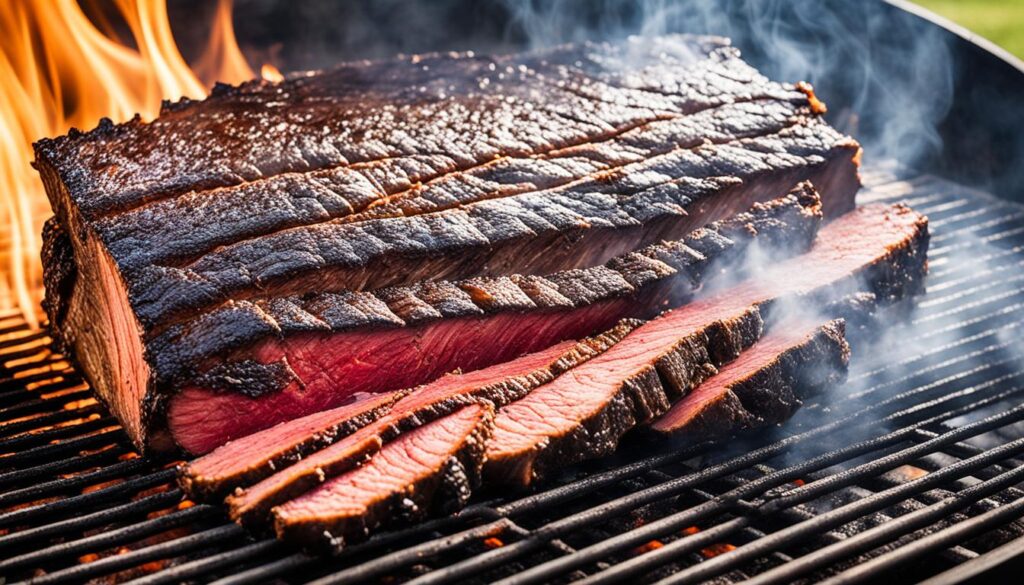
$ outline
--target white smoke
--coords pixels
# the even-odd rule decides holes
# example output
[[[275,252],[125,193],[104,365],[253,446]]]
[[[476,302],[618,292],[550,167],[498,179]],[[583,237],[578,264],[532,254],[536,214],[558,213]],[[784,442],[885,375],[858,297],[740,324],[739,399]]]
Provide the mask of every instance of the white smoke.
[[[745,58],[774,80],[788,82],[806,81],[814,84],[820,97],[831,106],[830,121],[862,142],[869,160],[895,159],[909,166],[941,150],[942,142],[937,128],[952,104],[954,71],[949,37],[936,27],[898,11],[884,2],[833,0],[601,0],[583,3],[565,0],[502,0],[511,13],[512,27],[522,35],[531,49],[584,40],[620,40],[633,35],[644,37],[674,33],[713,34],[727,37],[743,50]]]

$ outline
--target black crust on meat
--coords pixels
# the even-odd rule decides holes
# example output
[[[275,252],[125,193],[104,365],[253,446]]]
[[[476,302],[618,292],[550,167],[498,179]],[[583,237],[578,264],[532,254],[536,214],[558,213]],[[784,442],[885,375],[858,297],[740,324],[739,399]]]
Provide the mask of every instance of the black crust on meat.
[[[299,380],[285,358],[266,364],[251,360],[245,360],[221,363],[215,365],[196,379],[197,384],[216,391],[235,392],[253,398],[279,391],[287,387],[290,382]]]
[[[770,81],[745,63],[724,38],[668,36],[614,44],[582,44],[508,56],[433,54],[345,64],[320,74],[292,76],[280,84],[254,80],[236,87],[217,85],[208,99],[165,102],[157,119],[116,124],[104,118],[94,130],[36,142],[36,162],[61,229],[71,236],[73,264],[60,237],[49,238],[46,308],[57,344],[86,366],[84,374],[112,405],[132,386],[130,404],[117,412],[140,449],[166,429],[162,408],[193,376],[233,351],[244,352],[252,342],[293,332],[396,327],[462,314],[508,310],[563,309],[575,302],[558,288],[587,281],[607,295],[621,295],[666,279],[665,259],[625,255],[662,239],[677,240],[696,228],[810,180],[823,192],[826,217],[852,209],[860,146],[828,126],[808,89]],[[105,317],[102,299],[116,299],[114,316],[135,339],[120,348],[85,340],[82,323]],[[149,381],[130,380],[99,365],[118,352],[147,370]],[[555,282],[541,276],[570,269],[599,266],[620,255],[611,273],[585,273],[590,280]],[[727,236],[717,234],[699,242],[710,252]],[[231,375],[220,375],[212,386],[231,392]],[[263,395],[281,386],[272,382],[251,391]]]
[[[68,305],[68,297],[72,292],[76,275],[76,269],[70,240],[55,217],[51,217],[44,224],[42,236],[42,247],[41,251],[45,294],[42,305],[50,324],[55,326],[63,322]],[[67,353],[68,347],[62,335],[52,335],[54,346],[58,352]]]

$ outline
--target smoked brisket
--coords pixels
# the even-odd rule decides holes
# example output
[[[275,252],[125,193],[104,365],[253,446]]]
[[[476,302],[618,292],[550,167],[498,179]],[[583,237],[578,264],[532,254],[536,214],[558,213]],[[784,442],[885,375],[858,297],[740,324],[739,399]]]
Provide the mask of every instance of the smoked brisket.
[[[808,86],[772,83],[745,64],[723,38],[668,37],[616,44],[585,44],[509,56],[427,55],[342,65],[330,71],[216,89],[208,99],[165,104],[157,120],[111,124],[36,143],[37,163],[57,218],[46,227],[47,309],[56,342],[68,352],[138,445],[202,452],[246,432],[335,405],[321,398],[280,411],[258,407],[245,415],[258,424],[209,437],[184,437],[163,422],[170,398],[189,388],[258,400],[302,378],[302,364],[245,348],[257,330],[276,337],[284,330],[316,335],[346,327],[393,328],[446,314],[428,299],[449,296],[451,280],[506,277],[516,285],[506,303],[537,303],[518,283],[562,271],[598,267],[623,254],[665,239],[678,240],[695,229],[787,192],[803,180],[815,182],[827,217],[848,211],[858,187],[859,146],[823,122],[823,107]],[[192,348],[237,350],[229,370],[213,370],[192,356]],[[186,397],[178,415],[189,418],[206,405]],[[493,293],[462,290],[476,307]],[[425,380],[395,379],[405,386]],[[184,373],[210,374],[194,381]]]
[[[588,359],[567,361],[559,374],[525,377],[533,382],[512,392],[481,392],[480,387],[509,388],[510,381],[523,379],[524,364],[549,363],[567,344],[522,359],[521,366],[495,367],[462,376],[454,376],[411,392],[398,403],[446,404],[437,397],[456,396],[497,406],[494,429],[480,458],[485,482],[524,486],[564,465],[610,452],[624,433],[646,422],[658,433],[693,434],[702,438],[786,420],[808,394],[843,380],[849,354],[841,319],[814,326],[820,314],[873,299],[886,303],[921,292],[928,244],[927,220],[904,206],[871,205],[858,209],[824,227],[814,247],[805,254],[773,264],[758,274],[642,324],[624,323],[616,335],[606,338]],[[352,436],[365,434],[374,426],[381,427],[377,452],[360,461],[351,460],[349,447],[322,457],[345,440],[267,478],[282,478],[320,468],[310,462],[344,462],[306,485],[296,485],[287,498],[255,499],[261,514],[247,518],[254,521],[272,514],[279,537],[305,544],[341,544],[363,538],[376,527],[402,519],[405,509],[416,519],[428,507],[449,510],[462,505],[473,482],[446,482],[450,470],[440,461],[463,446],[465,432],[430,433],[431,455],[413,456],[405,444],[439,423],[408,417],[408,425],[388,425],[385,418]],[[460,485],[454,494],[429,490],[410,498],[423,485]],[[409,411],[451,416],[451,409],[414,408]],[[233,505],[256,490],[243,490],[228,500]],[[762,315],[766,315],[773,328],[762,338]],[[409,500],[405,508],[394,506],[401,497]]]
[[[844,321],[835,319],[821,326],[809,321],[787,321],[774,325],[770,332],[678,402],[666,413],[649,425],[651,430],[660,435],[683,435],[696,441],[725,436],[741,430],[781,423],[789,418],[805,399],[845,381],[850,352],[844,333]]]

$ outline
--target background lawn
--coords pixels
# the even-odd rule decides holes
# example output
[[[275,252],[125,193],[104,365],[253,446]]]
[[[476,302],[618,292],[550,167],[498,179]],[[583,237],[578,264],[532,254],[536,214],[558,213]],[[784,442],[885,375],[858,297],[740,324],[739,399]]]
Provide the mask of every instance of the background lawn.
[[[1024,58],[1024,0],[912,0],[918,4],[933,11],[1002,46],[1019,57]]]

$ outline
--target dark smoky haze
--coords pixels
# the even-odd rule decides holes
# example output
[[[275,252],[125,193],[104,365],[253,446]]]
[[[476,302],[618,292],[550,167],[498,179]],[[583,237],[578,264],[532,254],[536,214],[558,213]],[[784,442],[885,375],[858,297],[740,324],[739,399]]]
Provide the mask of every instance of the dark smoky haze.
[[[240,41],[254,62],[268,60],[287,70],[323,68],[341,60],[447,50],[506,52],[588,40],[612,40],[680,32],[726,36],[743,52],[744,58],[773,80],[810,82],[829,107],[829,122],[863,143],[865,170],[884,168],[906,177],[935,174],[1018,201],[1024,201],[1024,137],[1024,83],[1019,71],[963,39],[905,11],[898,2],[834,0],[552,0],[285,2],[269,0],[236,0],[236,25]],[[955,216],[932,221],[931,291],[914,305],[880,310],[874,331],[851,331],[853,354],[850,383],[820,398],[817,408],[804,409],[782,433],[842,417],[865,407],[872,411],[859,425],[876,425],[878,434],[901,421],[884,419],[884,399],[900,391],[933,384],[941,392],[947,374],[962,370],[1017,377],[1024,348],[1018,313],[995,303],[984,323],[997,325],[982,332],[963,317],[978,295],[997,300],[1020,286],[1020,265],[1006,262],[1009,252],[1000,242],[974,233]],[[807,303],[779,303],[773,317],[798,315],[823,320],[825,315],[807,315]],[[764,250],[749,255],[744,270],[754,276],[770,261]],[[171,3],[173,17],[196,7],[193,2]],[[754,448],[766,440],[762,437],[733,443],[739,449]],[[913,205],[919,197],[909,190],[906,197]],[[843,436],[825,437],[842,445]],[[860,201],[875,196],[866,190]],[[937,275],[945,279],[934,287]]]

